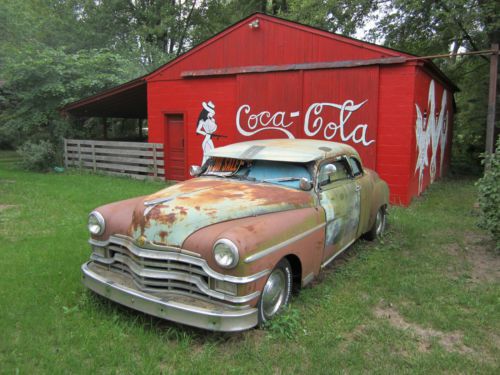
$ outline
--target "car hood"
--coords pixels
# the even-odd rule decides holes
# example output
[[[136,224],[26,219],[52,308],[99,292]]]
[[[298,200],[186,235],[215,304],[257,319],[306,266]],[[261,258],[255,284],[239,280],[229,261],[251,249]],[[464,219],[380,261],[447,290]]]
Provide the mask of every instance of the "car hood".
[[[144,239],[155,244],[181,247],[186,238],[199,229],[214,224],[230,220],[301,208],[310,207],[315,203],[310,193],[302,191],[269,184],[246,182],[216,178],[203,177],[197,178],[174,185],[142,199],[136,204],[130,229],[130,235],[137,240]]]

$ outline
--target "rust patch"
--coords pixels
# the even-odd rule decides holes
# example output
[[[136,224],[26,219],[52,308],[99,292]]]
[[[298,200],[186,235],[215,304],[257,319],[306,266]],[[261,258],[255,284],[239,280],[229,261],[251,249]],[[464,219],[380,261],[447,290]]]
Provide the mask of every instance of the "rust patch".
[[[219,181],[215,185],[213,181],[208,185],[214,188],[196,192],[195,190],[192,195],[176,197],[189,202],[189,206],[198,207],[212,203],[216,204],[221,201],[226,200],[243,200],[249,203],[253,202],[264,206],[284,202],[292,205],[296,208],[312,204],[312,197],[308,193],[301,191],[297,191],[273,185],[246,184],[234,181]]]
[[[257,231],[254,225],[252,224],[244,227],[244,228],[250,232],[253,233],[255,233],[256,235]]]
[[[180,215],[185,216],[189,213],[188,212],[187,208],[180,206],[176,206],[175,209],[179,210]]]
[[[165,237],[169,236],[168,235],[168,232],[166,231],[161,231],[160,230],[159,235],[163,243],[165,241]]]

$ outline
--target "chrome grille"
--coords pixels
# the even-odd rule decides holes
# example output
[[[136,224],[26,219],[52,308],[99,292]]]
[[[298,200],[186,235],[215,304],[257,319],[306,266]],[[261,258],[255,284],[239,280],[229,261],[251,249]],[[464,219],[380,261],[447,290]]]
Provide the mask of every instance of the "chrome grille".
[[[116,272],[130,277],[137,287],[146,292],[162,292],[171,291],[204,296],[210,298],[207,293],[209,282],[209,277],[200,265],[173,259],[161,259],[157,252],[150,252],[150,256],[147,256],[149,250],[143,249],[140,256],[131,251],[125,242],[124,244],[110,242],[107,247],[107,258],[102,259],[102,264],[106,264],[110,271]],[[94,260],[101,263],[99,259]]]

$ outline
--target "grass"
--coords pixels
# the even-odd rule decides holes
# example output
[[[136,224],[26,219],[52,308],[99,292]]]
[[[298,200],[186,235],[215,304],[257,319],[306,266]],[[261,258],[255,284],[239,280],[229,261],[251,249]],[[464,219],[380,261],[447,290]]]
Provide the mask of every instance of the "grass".
[[[152,373],[227,374],[256,373],[311,373],[320,374],[343,373],[498,373],[500,365],[500,281],[498,274],[499,256],[484,233],[476,228],[473,207],[475,192],[472,180],[451,180],[435,183],[424,196],[407,208],[394,207],[391,211],[389,232],[382,242],[371,243],[359,241],[328,269],[313,287],[304,289],[284,315],[263,330],[254,329],[240,334],[216,334],[166,322],[113,304],[85,290],[80,283],[80,266],[89,256],[85,223],[88,212],[98,205],[159,190],[164,184],[109,177],[76,172],[38,174],[18,170],[13,155],[0,155],[0,373],[10,374],[53,373],[118,373],[133,374]]]

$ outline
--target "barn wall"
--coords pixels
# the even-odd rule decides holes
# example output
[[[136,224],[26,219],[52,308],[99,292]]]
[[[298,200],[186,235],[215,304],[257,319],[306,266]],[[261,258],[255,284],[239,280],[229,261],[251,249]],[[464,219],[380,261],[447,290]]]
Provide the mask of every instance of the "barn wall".
[[[399,66],[381,67],[380,74],[379,94],[380,98],[378,111],[379,115],[377,150],[377,160],[376,169],[380,176],[389,184],[391,193],[391,203],[405,205],[409,204],[411,198],[408,189],[408,185],[411,178],[411,166],[413,161],[414,147],[412,143],[412,137],[414,137],[413,106],[413,87],[415,66]]]
[[[250,29],[248,25],[252,20],[235,26],[226,32],[195,49],[194,53],[189,53],[169,64],[163,69],[151,76],[150,80],[164,80],[179,79],[183,71],[258,65],[277,65],[314,62],[372,59],[402,55],[387,49],[334,35],[309,28],[275,19],[271,19],[256,15],[260,22],[259,29]]]
[[[414,115],[411,123],[414,129],[412,141],[415,152],[412,162],[411,178],[409,184],[409,196],[418,196],[427,186],[440,177],[445,175],[449,166],[451,154],[451,146],[453,115],[452,92],[443,85],[440,80],[430,74],[420,66],[417,66],[414,81],[415,98],[414,103]]]
[[[186,179],[189,165],[202,163],[203,157],[202,143],[205,137],[197,134],[198,119],[203,107],[202,103],[213,103],[215,110],[216,134],[223,137],[212,137],[211,142],[217,147],[240,141],[275,138],[298,138],[325,139],[349,144],[357,149],[364,161],[364,165],[370,168],[375,168],[377,144],[378,86],[379,67],[366,67],[316,71],[280,72],[260,74],[249,74],[219,78],[213,78],[152,82],[148,84],[149,106],[149,141],[154,142],[165,142],[165,114],[179,113],[184,115],[185,131],[185,155]]]

